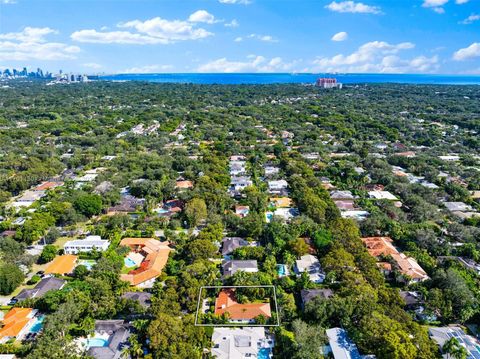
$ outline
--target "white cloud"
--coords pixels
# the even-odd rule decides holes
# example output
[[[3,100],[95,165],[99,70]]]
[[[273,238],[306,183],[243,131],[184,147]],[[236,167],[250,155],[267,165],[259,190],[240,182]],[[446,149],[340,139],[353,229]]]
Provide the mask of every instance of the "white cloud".
[[[442,14],[446,11],[441,7],[446,4],[450,0],[424,0],[422,6],[423,7],[428,8],[432,8],[432,10],[439,14]]]
[[[245,40],[246,39],[254,39],[265,42],[270,42],[275,43],[279,40],[270,35],[261,35],[252,33],[252,34],[249,35],[245,37],[237,37],[233,40],[236,42],[241,42]]]
[[[235,28],[239,26],[239,22],[235,19],[234,18],[231,22],[227,23],[224,24],[224,26],[228,27]]]
[[[440,14],[444,14],[445,12],[444,8],[440,7],[434,7],[432,10],[437,13]]]
[[[428,7],[437,7],[445,5],[450,0],[424,0],[422,6],[427,8]]]
[[[18,2],[15,0],[0,0],[0,4],[15,4]]]
[[[47,37],[49,35],[58,33],[57,31],[47,27],[42,28],[26,27],[22,31],[10,33],[0,34],[0,60],[20,61],[33,60],[59,60],[74,59],[76,53],[81,52],[79,47],[56,42],[48,42]]]
[[[471,24],[476,21],[480,20],[480,15],[476,14],[471,14],[471,15],[461,22],[461,24]]]
[[[0,39],[6,40],[10,40],[26,42],[44,42],[46,41],[45,37],[50,34],[56,34],[57,31],[47,27],[39,28],[30,27],[26,27],[20,32],[14,32],[10,33],[0,34]]]
[[[120,73],[153,73],[158,72],[169,71],[175,68],[171,65],[144,65],[146,66],[135,67],[129,68],[119,72]]]
[[[398,55],[401,51],[412,49],[415,45],[409,42],[405,42],[397,44],[390,44],[386,42],[378,41],[373,41],[360,46],[356,51],[348,55],[339,54],[329,58],[327,57],[319,58],[314,61],[314,68],[310,71],[317,72],[350,72],[357,73],[362,72],[395,73],[432,72],[437,70],[439,61],[438,56],[429,57],[419,56],[409,60],[400,58]]]
[[[85,43],[110,44],[136,44],[140,45],[151,44],[165,44],[169,43],[168,39],[153,37],[125,31],[118,31],[102,32],[92,29],[87,30],[81,30],[73,32],[71,35],[72,40]]]
[[[156,17],[145,21],[135,20],[117,25],[122,28],[133,28],[139,32],[152,37],[163,39],[168,41],[187,40],[195,40],[207,37],[213,35],[213,34],[202,28],[195,28],[194,25],[186,21],[176,20],[169,21],[158,17]]]
[[[271,42],[277,42],[279,41],[270,35],[261,35],[252,33],[246,37],[253,39],[260,40],[258,41]]]
[[[251,3],[253,1],[249,0],[219,0],[220,3],[227,4],[240,4],[247,5]]]
[[[454,53],[453,58],[454,60],[458,61],[462,61],[470,59],[477,57],[480,57],[480,43],[472,43],[471,45],[466,48],[459,49],[459,50]]]
[[[324,6],[328,9],[335,12],[346,13],[363,13],[380,14],[381,12],[380,8],[376,6],[372,6],[364,4],[360,2],[348,1],[342,1],[338,2],[334,1],[329,4],[330,5]]]
[[[206,11],[207,10],[197,10],[197,11],[193,13],[190,15],[188,20],[191,22],[201,22],[205,23],[212,24],[215,22],[215,17],[211,14]]]
[[[83,66],[87,68],[95,69],[99,69],[103,68],[103,66],[97,63],[84,63]]]
[[[470,1],[468,0],[456,0],[456,4],[460,5],[463,4],[467,3]]]
[[[332,36],[331,40],[334,41],[345,41],[348,37],[348,33],[346,32],[339,32]]]
[[[197,69],[198,72],[209,73],[230,73],[253,72],[267,72],[290,71],[296,62],[286,63],[279,57],[275,57],[269,60],[262,56],[257,56],[253,55],[248,57],[248,60],[244,61],[231,61],[226,58],[221,58],[199,66]]]
[[[167,20],[159,17],[157,17],[144,21],[134,20],[118,24],[117,27],[124,29],[133,29],[134,31],[119,30],[115,31],[99,31],[92,29],[79,30],[71,34],[71,38],[76,41],[89,43],[118,44],[137,44],[141,45],[150,44],[167,44],[179,41],[194,40],[205,38],[214,34],[202,28],[196,27],[196,23],[188,21],[178,20]],[[214,21],[214,18],[209,17],[207,12],[203,13],[201,9],[191,15],[196,22],[205,21]]]

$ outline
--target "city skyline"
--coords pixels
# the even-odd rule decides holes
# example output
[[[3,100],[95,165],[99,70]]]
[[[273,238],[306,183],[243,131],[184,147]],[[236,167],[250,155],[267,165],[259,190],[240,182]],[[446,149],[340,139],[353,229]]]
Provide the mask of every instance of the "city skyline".
[[[480,74],[480,0],[419,0],[397,1],[366,0],[358,1],[315,1],[213,0],[182,1],[181,5],[174,1],[155,2],[150,0],[113,2],[109,1],[56,1],[0,0],[0,69],[13,68],[43,69],[55,73],[62,69],[67,72],[90,73],[211,72],[314,72]]]

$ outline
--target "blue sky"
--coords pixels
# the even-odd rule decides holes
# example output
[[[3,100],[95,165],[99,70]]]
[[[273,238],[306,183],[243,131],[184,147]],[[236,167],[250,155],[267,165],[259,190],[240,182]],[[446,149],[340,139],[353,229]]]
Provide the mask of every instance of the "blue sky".
[[[90,73],[163,72],[309,72],[418,73],[480,74],[480,0],[363,0],[359,1],[327,0],[0,0],[0,68],[40,67],[55,72],[59,70]]]

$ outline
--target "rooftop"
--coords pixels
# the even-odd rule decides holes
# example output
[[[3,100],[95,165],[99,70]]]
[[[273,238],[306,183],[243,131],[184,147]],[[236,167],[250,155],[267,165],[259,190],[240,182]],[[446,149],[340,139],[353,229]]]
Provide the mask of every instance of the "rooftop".
[[[68,274],[72,272],[76,264],[78,257],[74,255],[67,254],[65,255],[55,257],[53,261],[48,264],[45,270],[45,274],[58,274],[63,275]]]
[[[231,320],[252,320],[261,315],[269,318],[271,315],[270,303],[267,302],[263,303],[249,303],[241,304],[236,301],[234,289],[223,289],[219,294],[215,302],[215,315],[221,315],[224,313],[228,313]]]

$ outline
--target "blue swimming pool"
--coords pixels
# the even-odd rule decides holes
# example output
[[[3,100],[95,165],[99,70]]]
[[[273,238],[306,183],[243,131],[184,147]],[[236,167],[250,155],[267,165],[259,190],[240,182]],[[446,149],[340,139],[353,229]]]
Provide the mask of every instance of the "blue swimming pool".
[[[96,263],[96,261],[92,260],[83,260],[79,261],[80,266],[81,265],[83,265],[89,270],[93,269],[92,268]]]
[[[91,338],[87,339],[87,348],[96,347],[104,347],[108,346],[108,340],[103,338]]]
[[[136,263],[130,258],[126,257],[125,259],[124,257],[124,262],[126,267],[128,268],[135,267],[136,265]]]
[[[263,348],[259,350],[257,358],[260,359],[269,359],[270,357],[270,349],[268,348]]]
[[[40,317],[36,317],[35,320],[34,324],[30,327],[29,332],[32,333],[39,333],[43,327],[44,316],[38,316]]]
[[[278,268],[278,275],[281,276],[285,276],[286,274],[286,266],[282,264],[281,264],[277,266]]]

